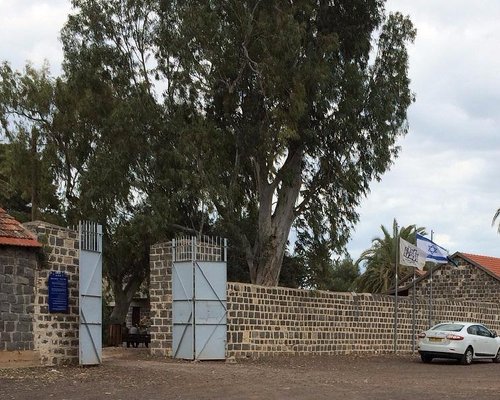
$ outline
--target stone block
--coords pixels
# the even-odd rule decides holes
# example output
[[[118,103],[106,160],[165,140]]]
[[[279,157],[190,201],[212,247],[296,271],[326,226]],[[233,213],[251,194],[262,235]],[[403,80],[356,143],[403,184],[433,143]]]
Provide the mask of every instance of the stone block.
[[[14,322],[19,320],[19,315],[13,313],[7,312],[2,312],[0,315],[1,315],[0,319],[4,321],[5,322]]]
[[[34,293],[34,282],[32,281],[31,280],[28,284],[22,287],[22,294],[25,295],[33,295]]]
[[[17,282],[15,283],[22,285],[29,285],[29,281],[28,277],[22,276],[17,276]]]
[[[25,322],[18,322],[16,327],[18,332],[31,332],[32,330],[32,324]]]
[[[15,289],[15,285],[13,284],[2,283],[0,286],[0,291],[8,295],[11,294],[15,294],[16,290]]]
[[[72,358],[77,358],[78,356],[78,348],[76,347],[72,347],[74,348],[67,349],[66,352],[66,356]]]
[[[10,312],[18,314],[25,314],[26,312],[26,306],[23,304],[13,304],[12,303]],[[21,302],[23,301],[22,296],[18,296],[18,298]]]
[[[5,348],[8,351],[17,351],[24,350],[23,345],[18,342],[7,342]]]
[[[21,342],[22,340],[22,333],[20,332],[13,332],[11,335],[11,341],[14,342]]]
[[[4,322],[4,331],[8,333],[11,333],[16,331],[16,322],[14,321],[8,321]],[[12,341],[12,336],[11,339]]]

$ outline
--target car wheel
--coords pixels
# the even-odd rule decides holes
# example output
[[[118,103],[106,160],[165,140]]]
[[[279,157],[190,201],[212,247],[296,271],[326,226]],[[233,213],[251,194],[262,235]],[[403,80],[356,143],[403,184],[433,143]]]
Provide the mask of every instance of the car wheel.
[[[469,365],[472,363],[473,357],[473,351],[472,347],[469,346],[461,358],[460,362],[464,365]]]
[[[497,357],[493,358],[493,362],[496,363],[500,363],[500,348],[497,352],[496,356]]]
[[[421,359],[423,363],[429,363],[431,362],[433,358],[431,356],[423,354],[421,354]]]

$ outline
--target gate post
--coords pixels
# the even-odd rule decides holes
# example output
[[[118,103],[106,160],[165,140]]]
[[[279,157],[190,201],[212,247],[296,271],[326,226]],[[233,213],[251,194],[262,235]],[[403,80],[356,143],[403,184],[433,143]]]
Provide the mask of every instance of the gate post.
[[[150,347],[152,355],[159,356],[172,356],[172,250],[173,242],[153,244],[150,251],[150,294],[151,316],[152,325],[150,329],[151,339]]]
[[[32,304],[27,309],[28,313],[33,313],[33,349],[39,353],[41,364],[46,365],[58,365],[78,363],[79,301],[78,289],[79,285],[78,277],[79,271],[79,240],[77,231],[41,221],[36,221],[23,224],[36,235],[41,242],[46,244],[45,251],[46,259],[45,263],[40,263],[34,272],[27,276],[34,286],[33,297],[29,300]],[[50,312],[48,305],[48,278],[52,271],[66,274],[68,278],[68,312]],[[24,331],[21,336],[27,336]],[[23,270],[28,271],[27,266]],[[26,297],[28,293],[21,295]]]

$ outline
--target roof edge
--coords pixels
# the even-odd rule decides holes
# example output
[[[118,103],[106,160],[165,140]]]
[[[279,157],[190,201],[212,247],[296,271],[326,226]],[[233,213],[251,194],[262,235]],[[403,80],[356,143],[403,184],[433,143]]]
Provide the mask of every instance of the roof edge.
[[[4,245],[22,247],[30,247],[39,248],[43,247],[43,245],[35,239],[27,239],[4,237],[0,237],[0,245]]]
[[[492,277],[500,281],[500,276],[497,275],[492,272],[487,268],[483,266],[475,261],[466,256],[464,253],[456,252],[453,256],[458,255],[463,259],[469,263],[477,267]]]

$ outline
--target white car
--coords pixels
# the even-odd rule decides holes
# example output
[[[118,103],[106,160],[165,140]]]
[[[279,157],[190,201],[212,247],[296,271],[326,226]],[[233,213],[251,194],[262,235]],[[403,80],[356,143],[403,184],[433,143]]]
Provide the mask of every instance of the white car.
[[[500,363],[500,339],[495,331],[492,331],[482,324],[467,322],[449,322],[437,324],[428,330],[419,334],[418,349],[423,363],[429,363],[435,358],[449,358],[459,360],[462,364],[467,365],[471,364],[474,359],[491,359],[496,363]]]

